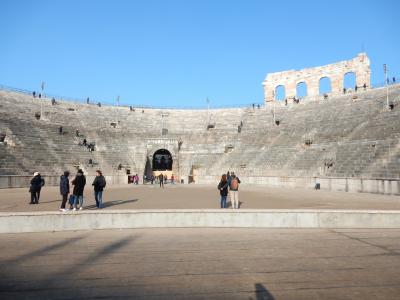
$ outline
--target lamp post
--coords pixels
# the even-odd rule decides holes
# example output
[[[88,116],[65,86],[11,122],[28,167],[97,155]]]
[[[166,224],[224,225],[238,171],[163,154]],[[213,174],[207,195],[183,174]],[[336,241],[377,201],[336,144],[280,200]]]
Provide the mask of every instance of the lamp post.
[[[44,93],[45,83],[46,82],[42,81],[41,86],[41,96],[44,97]],[[40,97],[39,101],[40,99],[40,117],[42,120],[43,114],[42,116],[43,111],[42,104],[42,100]]]
[[[275,104],[276,100],[274,100],[273,103],[273,124],[275,125],[276,124],[275,115]]]
[[[385,75],[385,79],[386,91],[386,107],[389,108],[389,102],[388,87],[388,76],[387,71],[388,71],[386,63],[385,65],[384,63],[383,67]]]
[[[207,123],[208,121],[207,126],[210,124],[210,100],[207,96],[206,103],[207,101],[207,120],[208,118]]]
[[[116,122],[118,127],[119,120],[118,122],[119,117],[118,119],[119,109],[119,104],[120,96],[117,96],[117,101],[116,99],[117,103],[116,118]]]

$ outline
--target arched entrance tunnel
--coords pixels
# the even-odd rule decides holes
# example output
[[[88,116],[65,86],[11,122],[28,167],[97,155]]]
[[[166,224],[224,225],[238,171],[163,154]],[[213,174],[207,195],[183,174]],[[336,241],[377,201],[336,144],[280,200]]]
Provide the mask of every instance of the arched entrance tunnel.
[[[164,149],[160,149],[155,152],[153,156],[152,167],[153,171],[172,171],[173,160],[171,154],[168,150]]]

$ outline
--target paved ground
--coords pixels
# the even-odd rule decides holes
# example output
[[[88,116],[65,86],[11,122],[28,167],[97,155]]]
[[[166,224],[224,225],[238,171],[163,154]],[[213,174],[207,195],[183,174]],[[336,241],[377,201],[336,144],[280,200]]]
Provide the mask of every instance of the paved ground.
[[[332,192],[301,189],[264,187],[256,186],[246,186],[242,185],[240,193],[241,208],[282,208],[287,209],[304,208],[341,209],[381,209],[386,210],[393,209],[400,210],[400,197],[380,195],[339,192]],[[173,209],[219,208],[219,194],[216,186],[204,185],[167,185],[163,190],[157,186],[145,185],[108,186],[104,193],[104,198],[106,209],[159,209],[168,208]],[[42,189],[40,205],[28,205],[30,198],[27,188],[9,189],[0,189],[0,211],[57,211],[61,203],[58,187],[46,187]],[[89,209],[93,208],[94,202],[92,187],[88,186],[85,192],[85,206]]]
[[[297,299],[400,299],[400,230],[374,230],[244,229],[137,229],[133,230],[118,230],[17,234],[0,234],[0,299],[204,299]]]

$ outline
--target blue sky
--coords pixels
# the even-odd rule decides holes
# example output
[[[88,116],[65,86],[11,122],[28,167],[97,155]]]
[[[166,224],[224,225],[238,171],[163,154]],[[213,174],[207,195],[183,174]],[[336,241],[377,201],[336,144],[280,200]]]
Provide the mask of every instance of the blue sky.
[[[267,73],[285,70],[316,66],[352,58],[364,48],[372,61],[372,83],[383,81],[382,63],[387,63],[391,75],[400,76],[400,1],[393,0],[371,1],[252,1],[226,0],[178,1],[118,1],[41,1],[1,0],[0,5],[0,84],[32,90],[39,90],[41,81],[45,81],[47,93],[80,98],[89,96],[92,100],[113,103],[119,94],[121,104],[140,104],[160,106],[205,106],[207,96],[213,105],[237,105],[263,101],[263,90],[261,84]]]

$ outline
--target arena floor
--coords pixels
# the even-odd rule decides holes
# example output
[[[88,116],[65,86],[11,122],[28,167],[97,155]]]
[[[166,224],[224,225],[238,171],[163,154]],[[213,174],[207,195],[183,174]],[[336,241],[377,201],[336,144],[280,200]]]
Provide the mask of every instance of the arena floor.
[[[308,190],[304,189],[278,188],[242,185],[240,191],[241,208],[258,209],[355,209],[400,210],[400,197],[383,195]],[[164,189],[156,185],[122,185],[107,187],[103,195],[105,209],[186,209],[219,208],[219,192],[214,185],[166,185]],[[0,189],[0,212],[49,211],[54,211],[60,209],[61,199],[58,187],[51,187],[45,186],[41,191],[40,205],[29,205],[30,195],[27,188],[9,189]],[[92,187],[88,185],[85,191],[85,200],[84,205],[86,209],[94,209],[95,204]]]
[[[188,229],[145,229],[16,234],[0,234],[0,299],[196,299],[242,299],[249,300],[308,299],[397,299],[400,294],[400,230],[370,229],[325,230],[319,229]]]
[[[0,234],[0,299],[166,299],[229,299],[262,300],[295,299],[396,299],[400,293],[400,229],[302,229],[218,228],[158,228],[154,229],[128,229],[7,234]],[[241,208],[275,208],[292,209],[301,208],[348,209],[400,209],[400,197],[379,195],[276,188],[242,185],[240,193]],[[219,193],[215,186],[205,185],[168,185],[163,189],[152,185],[142,186],[125,185],[107,187],[104,195],[106,210],[117,209],[146,209],[219,208]],[[29,205],[28,189],[0,189],[0,212],[26,211],[57,211],[60,205],[60,198],[57,187],[45,187],[42,192],[40,205]],[[92,190],[89,185],[85,195],[85,209],[93,209],[94,205]]]

